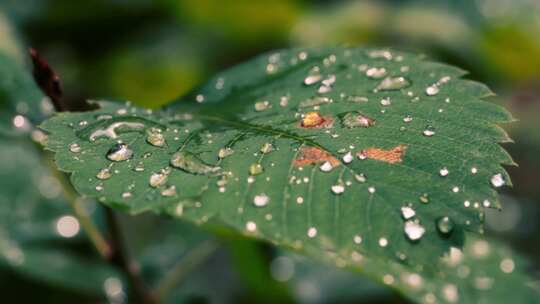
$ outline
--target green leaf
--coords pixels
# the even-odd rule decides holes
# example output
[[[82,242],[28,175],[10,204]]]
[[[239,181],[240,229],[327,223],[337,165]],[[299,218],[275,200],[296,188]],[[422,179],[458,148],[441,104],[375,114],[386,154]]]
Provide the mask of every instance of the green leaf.
[[[61,113],[43,124],[43,129],[50,133],[47,148],[55,152],[58,168],[72,173],[72,183],[81,194],[98,198],[102,203],[134,213],[149,211],[168,214],[201,224],[210,221],[224,223],[246,234],[309,253],[317,258],[329,258],[341,265],[357,265],[361,255],[366,273],[381,274],[380,270],[366,266],[366,259],[378,264],[395,263],[395,271],[419,267],[435,271],[438,259],[453,246],[461,247],[465,230],[482,232],[483,207],[500,208],[494,187],[511,183],[501,164],[514,164],[498,143],[509,141],[507,134],[495,124],[513,120],[507,111],[481,99],[492,94],[484,85],[463,79],[463,71],[446,65],[425,61],[422,57],[390,50],[327,48],[323,49],[282,51],[261,56],[218,75],[194,93],[166,108],[155,112],[131,106],[102,102],[100,110],[87,113]]]

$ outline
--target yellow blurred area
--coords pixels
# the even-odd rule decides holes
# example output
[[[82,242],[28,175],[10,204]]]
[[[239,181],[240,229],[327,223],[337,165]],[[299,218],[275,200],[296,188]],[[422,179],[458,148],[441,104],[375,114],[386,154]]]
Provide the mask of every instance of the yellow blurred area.
[[[485,55],[484,60],[488,61],[499,73],[512,80],[523,81],[534,78],[540,77],[540,36],[538,36],[540,30],[529,27],[508,25],[500,25],[488,28],[482,37],[478,42],[479,53]]]
[[[138,56],[124,54],[113,61],[109,75],[109,86],[114,96],[117,96],[123,100],[129,100],[136,104],[147,107],[156,108],[186,93],[201,81],[204,72],[201,64],[194,60],[174,60],[170,58],[149,58],[143,59]]]
[[[210,0],[181,0],[172,2],[179,16],[193,23],[193,25],[200,26],[232,40],[245,43],[252,42],[259,42],[270,39],[286,36],[293,25],[301,14],[301,6],[298,1],[280,0],[244,0],[232,1]]]

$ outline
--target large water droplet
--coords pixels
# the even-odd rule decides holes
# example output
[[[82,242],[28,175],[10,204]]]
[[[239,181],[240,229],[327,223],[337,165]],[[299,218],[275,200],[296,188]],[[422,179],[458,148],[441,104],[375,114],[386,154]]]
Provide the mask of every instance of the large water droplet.
[[[375,121],[359,112],[355,111],[356,112],[350,112],[344,115],[342,119],[342,122],[344,126],[349,128],[362,127],[366,128],[371,126],[375,124]]]
[[[106,156],[109,160],[117,162],[124,161],[129,159],[133,156],[133,152],[128,146],[128,145],[122,143],[120,144],[116,144],[108,151]]]
[[[112,139],[116,139],[118,137],[117,130],[129,130],[127,131],[133,130],[137,131],[145,128],[145,126],[143,123],[131,122],[116,122],[111,124],[107,127],[103,129],[96,130],[90,134],[89,139],[93,141],[100,137],[104,136]]]
[[[220,172],[221,168],[218,166],[214,166],[204,163],[203,161],[193,154],[188,152],[176,152],[171,156],[170,164],[174,167],[193,174],[210,175],[216,174]]]
[[[415,221],[409,220],[405,222],[404,227],[404,231],[406,235],[411,241],[415,241],[419,240],[423,236],[425,232],[425,228],[417,222]]]
[[[453,222],[448,216],[446,216],[439,218],[437,221],[437,228],[441,233],[446,234],[447,234],[451,233],[454,227],[454,223]]]
[[[386,78],[382,80],[376,88],[376,90],[380,91],[393,90],[397,90],[405,88],[410,86],[411,84],[409,80],[408,80],[404,77],[386,77]]]

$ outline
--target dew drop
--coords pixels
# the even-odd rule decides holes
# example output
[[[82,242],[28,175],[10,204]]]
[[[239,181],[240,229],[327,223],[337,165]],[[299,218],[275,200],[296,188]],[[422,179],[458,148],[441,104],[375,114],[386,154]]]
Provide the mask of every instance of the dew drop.
[[[271,106],[269,102],[267,101],[258,101],[260,102],[256,102],[254,106],[255,110],[256,111],[258,112],[266,110],[270,108]]]
[[[267,205],[269,203],[270,199],[266,194],[262,193],[263,194],[256,195],[253,200],[253,204],[258,207],[263,207]]]
[[[376,191],[375,187],[369,187],[368,190],[368,192],[373,194],[373,193],[377,192]]]
[[[271,152],[274,151],[274,146],[270,143],[266,143],[264,144],[263,144],[260,150],[261,153],[266,154]]]
[[[363,103],[368,102],[368,98],[367,97],[359,96],[349,96],[347,99],[348,101],[356,103]]]
[[[317,106],[325,104],[328,104],[333,102],[333,100],[327,97],[317,96],[318,97],[313,97],[300,102],[299,104],[299,108],[303,108],[308,107]]]
[[[174,196],[177,194],[176,187],[173,185],[170,186],[166,188],[161,191],[161,195],[165,197],[169,197]]]
[[[458,301],[459,298],[458,293],[459,295],[456,285],[452,284],[445,284],[442,289],[442,293],[444,297],[448,302],[453,303],[459,302]]]
[[[151,175],[149,179],[149,184],[150,186],[155,188],[163,185],[167,182],[168,176],[167,172],[156,172]]]
[[[81,150],[81,148],[79,144],[77,143],[73,143],[69,145],[69,151],[73,153],[79,153]]]
[[[342,157],[343,162],[347,164],[352,162],[354,158],[354,157],[351,152],[349,152]]]
[[[425,130],[423,131],[423,135],[429,137],[433,136],[434,134],[435,136],[435,132],[433,127],[431,126],[427,126]]]
[[[505,183],[505,181],[502,175],[503,174],[498,173],[498,174],[493,175],[490,180],[492,185],[497,188],[503,186]]]
[[[415,241],[419,240],[423,236],[425,232],[425,228],[417,222],[415,221],[409,220],[405,222],[404,227],[404,231],[406,235],[411,241]]]
[[[513,260],[509,258],[506,258],[501,261],[499,266],[500,266],[501,271],[505,273],[510,273],[514,271],[515,265],[514,261]]]
[[[404,77],[386,77],[386,78],[382,80],[376,88],[376,90],[382,91],[391,90],[397,90],[405,88],[410,86],[411,84],[409,80],[408,80]]]
[[[215,174],[219,173],[221,169],[219,166],[212,166],[203,162],[203,161],[193,154],[188,152],[182,152],[184,151],[174,153],[171,158],[170,163],[173,167],[180,169],[189,173],[196,174],[206,175]]]
[[[345,191],[345,187],[341,184],[339,184],[331,186],[331,191],[335,194],[340,194],[344,192]]]
[[[328,172],[332,170],[333,168],[332,164],[328,161],[326,161],[319,167],[321,171],[326,172]]]
[[[420,196],[419,200],[421,200],[419,201],[425,204],[429,203],[429,198],[427,194],[423,194],[425,195]]]
[[[440,169],[439,172],[440,176],[444,177],[448,175],[449,173],[448,169],[445,167],[444,167]]]
[[[447,216],[446,216],[439,218],[437,221],[437,227],[438,231],[445,235],[450,233],[453,231],[454,225],[453,221]]]
[[[255,163],[253,164],[251,164],[249,168],[249,173],[252,175],[257,175],[261,174],[264,170],[261,164]]]
[[[438,94],[440,90],[438,86],[436,85],[430,85],[432,86],[427,87],[425,91],[428,96],[433,96]]]
[[[405,220],[407,220],[415,216],[416,214],[415,210],[412,208],[408,206],[404,206],[400,208],[402,209],[401,210],[402,216]]]
[[[364,174],[356,174],[355,176],[355,180],[360,183],[362,183],[366,182],[366,178]]]
[[[368,117],[357,111],[353,111],[355,112],[350,112],[344,115],[342,119],[342,122],[345,127],[350,128],[362,127],[366,128],[371,126],[375,124],[374,120]]]
[[[389,97],[388,97],[381,99],[381,102],[380,100],[381,105],[385,106],[389,106],[391,105],[391,101]]]
[[[318,73],[314,73],[309,75],[304,79],[304,84],[308,86],[312,85],[322,80],[322,75]]]
[[[388,244],[388,240],[386,238],[382,237],[383,238],[380,238],[378,242],[379,244],[379,246],[384,247],[386,247]]]
[[[403,122],[408,123],[412,121],[413,120],[412,116],[408,115],[403,118]]]
[[[362,237],[359,235],[355,235],[353,238],[353,242],[356,244],[361,244],[362,242]]]
[[[150,144],[156,147],[163,147],[165,144],[165,138],[160,129],[155,128],[151,128],[147,133],[146,141]]]
[[[218,152],[218,158],[222,159],[233,154],[234,152],[234,150],[229,147],[227,147],[220,149]]]
[[[257,226],[255,222],[251,221],[248,221],[245,226],[246,230],[249,232],[255,232],[257,230]]]
[[[314,227],[310,227],[307,232],[308,237],[313,238],[318,234],[316,233],[318,233],[316,228]]]
[[[117,162],[124,161],[130,159],[133,155],[133,151],[125,144],[116,144],[108,151],[106,156],[109,160]]]
[[[374,67],[366,70],[366,76],[370,78],[377,79],[384,77],[386,74],[386,69],[384,68],[378,68]]]
[[[110,178],[112,174],[111,170],[108,168],[103,168],[96,174],[96,178],[100,179],[101,180],[106,180]]]

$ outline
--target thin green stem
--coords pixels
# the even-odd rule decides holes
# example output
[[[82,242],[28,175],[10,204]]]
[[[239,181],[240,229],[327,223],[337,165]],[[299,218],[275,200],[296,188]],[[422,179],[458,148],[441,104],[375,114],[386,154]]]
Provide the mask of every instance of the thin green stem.
[[[112,251],[104,236],[94,223],[87,212],[79,198],[79,196],[73,191],[70,183],[67,179],[66,175],[57,170],[54,169],[54,163],[50,157],[47,157],[47,162],[49,166],[53,168],[51,171],[57,180],[61,183],[61,187],[65,198],[68,203],[72,208],[81,226],[95,248],[102,257],[107,260],[110,258]]]
[[[162,300],[166,298],[173,290],[177,286],[196,268],[209,258],[219,247],[215,241],[205,241],[197,246],[182,257],[164,277],[160,281],[156,289],[157,298]]]

